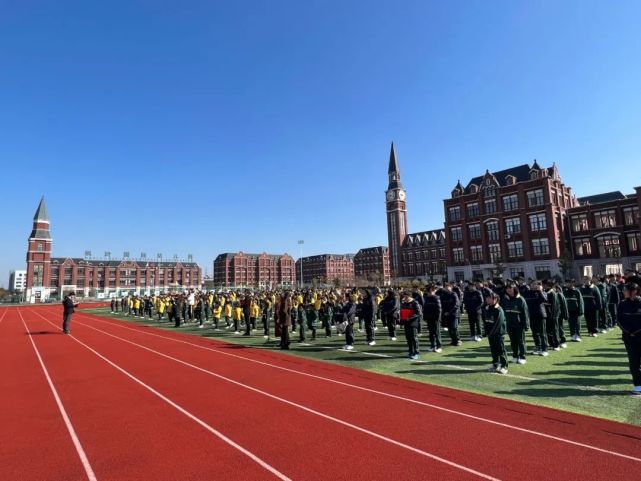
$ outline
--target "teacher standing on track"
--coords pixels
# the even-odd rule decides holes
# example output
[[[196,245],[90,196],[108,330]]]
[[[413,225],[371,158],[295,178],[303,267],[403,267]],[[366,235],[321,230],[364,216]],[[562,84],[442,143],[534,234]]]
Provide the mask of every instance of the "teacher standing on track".
[[[79,305],[75,300],[75,293],[72,291],[67,293],[62,302],[63,306],[63,334],[70,334],[70,324],[75,308]]]

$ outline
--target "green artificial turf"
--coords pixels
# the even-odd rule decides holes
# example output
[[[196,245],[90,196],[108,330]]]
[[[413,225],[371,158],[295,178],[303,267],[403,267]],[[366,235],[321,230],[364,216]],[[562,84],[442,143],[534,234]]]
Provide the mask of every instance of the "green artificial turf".
[[[621,340],[620,330],[616,329],[595,338],[584,337],[582,343],[569,342],[567,349],[557,352],[551,351],[548,358],[530,355],[526,366],[510,364],[508,376],[487,372],[491,359],[487,339],[481,342],[467,341],[469,331],[465,315],[460,326],[464,341],[461,347],[450,347],[447,332],[442,332],[444,346],[443,353],[426,353],[428,342],[425,328],[420,340],[422,353],[420,362],[408,360],[404,334],[400,331],[396,342],[387,340],[387,331],[379,322],[376,334],[377,345],[370,347],[365,342],[365,334],[356,332],[355,350],[350,352],[340,350],[345,340],[333,331],[333,337],[325,338],[323,329],[318,331],[316,341],[307,340],[307,345],[297,344],[298,333],[292,335],[291,350],[283,352],[292,355],[311,358],[407,379],[520,401],[632,424],[641,425],[641,396],[629,395],[632,388],[625,349]],[[111,314],[105,307],[85,311],[104,316],[190,334],[213,338],[263,349],[279,349],[277,340],[265,341],[261,326],[248,337],[236,335],[222,326],[221,331],[214,331],[210,323],[202,330],[192,323],[177,329],[170,323]],[[531,333],[527,333],[528,352],[533,348]],[[510,359],[509,341],[506,335],[506,348]]]

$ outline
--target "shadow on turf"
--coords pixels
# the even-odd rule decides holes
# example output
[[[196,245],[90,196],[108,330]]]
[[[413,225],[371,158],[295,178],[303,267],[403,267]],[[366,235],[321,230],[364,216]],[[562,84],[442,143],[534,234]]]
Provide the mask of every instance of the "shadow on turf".
[[[580,397],[607,397],[630,396],[629,391],[598,391],[582,390],[574,388],[554,387],[547,387],[543,388],[534,386],[529,389],[524,388],[518,389],[495,391],[495,394],[512,396],[516,395],[534,398],[557,398]]]

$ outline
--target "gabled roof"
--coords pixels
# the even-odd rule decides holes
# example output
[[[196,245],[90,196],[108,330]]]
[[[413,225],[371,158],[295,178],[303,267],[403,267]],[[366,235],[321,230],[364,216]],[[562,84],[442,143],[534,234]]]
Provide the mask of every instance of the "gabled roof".
[[[379,254],[381,255],[388,252],[388,247],[386,246],[377,246],[375,247],[363,248],[358,251],[356,255],[356,256],[363,255]]]
[[[577,199],[579,205],[594,204],[604,203],[619,200],[623,200],[629,197],[625,195],[619,191],[612,191],[614,192],[603,193],[590,196],[581,197]]]
[[[407,248],[418,246],[440,246],[445,240],[445,229],[436,229],[434,230],[424,231],[415,233],[407,234],[403,242],[402,247]]]
[[[505,179],[510,175],[515,177],[517,182],[528,181],[531,168],[528,163],[519,166],[491,173],[496,179],[501,187],[508,185]],[[473,184],[480,186],[486,174],[474,178],[472,178],[465,189],[465,193],[469,193],[469,187]]]
[[[195,268],[199,267],[197,263],[193,262],[184,262],[178,261],[166,262],[157,262],[152,260],[146,261],[140,261],[123,259],[119,260],[110,260],[90,259],[67,257],[51,257],[51,264],[63,264],[67,259],[78,265],[96,266],[100,265],[108,267],[117,267],[124,263],[133,264],[141,268],[147,267],[150,263],[157,267],[172,267],[179,264],[186,268]]]

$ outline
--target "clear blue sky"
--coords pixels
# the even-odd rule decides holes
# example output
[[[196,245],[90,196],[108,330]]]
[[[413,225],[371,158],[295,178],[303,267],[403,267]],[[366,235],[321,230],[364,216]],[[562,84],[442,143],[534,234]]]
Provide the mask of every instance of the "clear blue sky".
[[[192,254],[211,274],[213,258],[220,252],[240,250],[298,254],[297,239],[305,239],[305,254],[351,251],[387,243],[384,194],[390,140],[396,142],[403,180],[408,192],[410,231],[442,227],[443,203],[459,177],[464,182],[488,169],[497,170],[538,159],[545,167],[555,161],[564,180],[581,196],[615,189],[630,193],[641,181],[641,3],[637,1],[315,1],[166,1],[152,0],[93,2],[49,1],[0,2],[0,186],[4,201],[0,242],[0,284],[6,285],[10,268],[23,268],[32,217],[42,193],[47,197],[56,256],[83,256],[84,250],[174,255]]]

